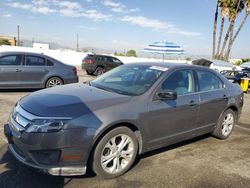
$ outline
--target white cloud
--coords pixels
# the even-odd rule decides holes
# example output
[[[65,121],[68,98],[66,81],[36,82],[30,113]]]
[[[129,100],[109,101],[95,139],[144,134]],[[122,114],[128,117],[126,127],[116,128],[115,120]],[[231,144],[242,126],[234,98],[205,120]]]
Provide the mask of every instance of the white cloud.
[[[95,10],[89,10],[85,11],[83,14],[82,12],[82,16],[84,16],[88,18],[93,19],[95,21],[101,21],[99,20],[110,21],[112,19],[112,15],[107,14],[107,15],[102,13]]]
[[[197,36],[201,34],[197,32],[191,32],[182,30],[178,28],[172,24],[165,22],[160,21],[155,19],[151,19],[146,17],[140,16],[123,16],[125,17],[121,18],[121,21],[128,22],[132,24],[140,26],[144,28],[149,28],[155,31],[158,31],[168,33],[174,33],[187,36]]]
[[[84,9],[79,3],[75,1],[61,0],[32,0],[31,3],[21,3],[16,1],[12,1],[8,3],[7,2],[7,6],[14,8],[30,11],[34,13],[39,13],[47,15],[49,14],[56,13],[62,16],[69,17],[85,17],[91,19],[95,21],[99,21],[103,20],[104,21],[108,21],[112,19],[112,15],[108,14],[105,14],[99,11],[91,9],[89,10]],[[85,1],[91,2],[91,0],[87,0]]]
[[[8,14],[3,14],[2,17],[5,18],[11,18],[13,16],[11,14],[7,13]]]
[[[111,0],[105,0],[101,3],[103,3],[103,5],[112,8],[110,9],[112,12],[121,13],[138,12],[140,10],[139,8],[127,9],[127,7],[123,4],[119,2],[115,2]]]

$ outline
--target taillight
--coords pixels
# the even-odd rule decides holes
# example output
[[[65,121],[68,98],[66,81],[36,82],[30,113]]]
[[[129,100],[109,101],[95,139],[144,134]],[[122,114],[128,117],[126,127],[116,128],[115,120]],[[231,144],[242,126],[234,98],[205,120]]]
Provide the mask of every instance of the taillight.
[[[84,61],[87,63],[90,64],[94,63],[93,62],[93,60],[92,59],[88,59]]]
[[[75,67],[72,69],[75,75],[77,75],[77,68]]]

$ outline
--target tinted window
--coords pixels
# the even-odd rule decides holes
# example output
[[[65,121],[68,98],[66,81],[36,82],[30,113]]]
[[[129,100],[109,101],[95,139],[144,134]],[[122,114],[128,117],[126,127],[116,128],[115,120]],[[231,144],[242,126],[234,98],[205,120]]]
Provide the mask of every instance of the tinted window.
[[[26,56],[26,65],[29,66],[45,66],[45,59],[40,57],[34,56]]]
[[[220,79],[220,78],[211,72],[207,71],[197,71],[198,80],[200,91],[207,91],[219,89],[222,89],[224,86],[223,82]]]
[[[48,59],[47,60],[47,66],[54,66],[54,63]]]
[[[178,95],[185,95],[183,94],[191,93],[195,91],[195,86],[192,71],[188,70],[181,70],[173,73],[166,79],[162,85],[162,89],[165,90],[171,90],[176,91]]]
[[[10,55],[6,56],[0,57],[0,65],[7,65],[5,66],[12,65],[21,65],[22,57],[22,55]]]
[[[121,61],[115,58],[112,58],[112,61],[115,63],[120,64],[121,62]]]
[[[98,56],[96,58],[97,61],[102,61],[102,57]]]

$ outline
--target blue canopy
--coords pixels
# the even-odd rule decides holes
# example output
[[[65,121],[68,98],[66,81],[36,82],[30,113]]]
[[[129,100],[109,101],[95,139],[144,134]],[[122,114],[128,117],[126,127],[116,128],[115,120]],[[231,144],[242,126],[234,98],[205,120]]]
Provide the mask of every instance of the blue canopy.
[[[179,55],[184,54],[184,50],[178,45],[172,42],[155,42],[151,44],[150,44],[145,48],[144,49],[145,52],[157,53],[161,54],[172,55]]]

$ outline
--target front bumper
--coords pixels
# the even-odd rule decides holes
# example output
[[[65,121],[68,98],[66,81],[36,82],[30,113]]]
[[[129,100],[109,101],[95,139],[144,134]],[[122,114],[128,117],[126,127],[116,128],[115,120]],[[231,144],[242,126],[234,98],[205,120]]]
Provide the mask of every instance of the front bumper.
[[[64,84],[78,83],[79,81],[79,77],[77,76],[70,78],[65,78],[64,80]]]
[[[4,132],[9,144],[9,149],[16,159],[22,163],[26,165],[40,170],[44,172],[52,175],[63,176],[67,176],[84,175],[86,172],[86,164],[84,164],[85,159],[83,154],[84,148],[76,148],[72,147],[73,148],[62,147],[61,149],[58,143],[53,143],[53,137],[57,137],[56,135],[50,135],[52,138],[50,145],[46,147],[46,152],[51,151],[53,152],[55,149],[60,151],[60,155],[57,161],[50,164],[42,164],[35,155],[31,153],[35,151],[38,154],[43,152],[45,150],[41,148],[44,143],[40,138],[46,139],[46,135],[26,135],[17,131],[13,129],[13,125],[10,123],[4,125]],[[75,158],[71,157],[75,155]]]

